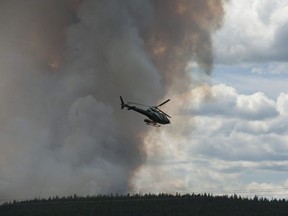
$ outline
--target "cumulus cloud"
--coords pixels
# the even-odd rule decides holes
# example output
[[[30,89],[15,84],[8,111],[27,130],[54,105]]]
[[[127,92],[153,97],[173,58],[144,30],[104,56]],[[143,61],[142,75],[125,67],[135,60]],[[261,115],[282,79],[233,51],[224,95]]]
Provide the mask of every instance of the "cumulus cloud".
[[[268,197],[285,197],[283,190],[287,185],[287,176],[286,171],[288,151],[287,146],[288,135],[287,114],[287,90],[285,82],[288,69],[286,61],[287,55],[287,40],[285,40],[287,34],[288,6],[286,0],[281,0],[273,2],[264,0],[241,1],[231,0],[225,6],[226,15],[223,27],[215,33],[213,38],[216,69],[222,75],[220,83],[226,83],[230,78],[230,85],[224,84],[211,85],[211,91],[196,87],[189,93],[191,97],[179,96],[182,100],[190,98],[190,105],[178,103],[177,96],[172,100],[183,107],[184,112],[178,113],[173,113],[172,125],[158,132],[150,132],[146,138],[147,156],[147,163],[139,170],[135,183],[140,191],[145,191],[145,185],[149,184],[151,190],[161,191],[166,188],[169,192],[177,191],[182,192],[193,191],[232,194],[236,193],[245,196],[262,195]],[[192,67],[192,72],[197,73],[197,67]],[[175,134],[174,131],[179,131],[180,126],[182,134]],[[272,77],[277,74],[278,78]],[[225,72],[220,72],[224,68]]]
[[[191,109],[194,114],[203,115],[222,115],[234,117],[250,119],[257,120],[274,117],[278,115],[278,112],[276,108],[276,103],[272,100],[267,97],[264,93],[260,92],[255,93],[251,95],[244,95],[238,94],[234,88],[227,86],[223,84],[211,86],[211,97],[209,101],[200,101],[192,106],[196,107]]]
[[[182,113],[172,117],[181,119],[187,130],[185,138],[172,136],[167,128],[159,134],[154,132],[147,141],[157,143],[159,150],[157,156],[148,150],[148,161],[145,167],[137,173],[140,177],[136,182],[138,187],[144,189],[145,181],[140,178],[147,174],[150,180],[152,188],[162,189],[163,185],[159,183],[159,179],[156,174],[149,176],[155,170],[161,173],[161,177],[168,180],[163,182],[168,184],[171,191],[175,190],[180,192],[193,191],[218,193],[220,194],[235,193],[245,196],[254,196],[254,194],[279,197],[283,195],[277,192],[277,188],[285,187],[287,177],[285,176],[288,152],[287,143],[288,136],[287,123],[287,93],[280,94],[276,100],[271,98],[260,92],[252,94],[240,94],[231,86],[221,84],[213,86],[209,100],[197,96],[188,108],[189,112],[185,112],[186,119],[181,117]],[[189,121],[188,115],[193,110],[193,121]],[[264,194],[264,190],[271,190]],[[172,130],[175,125],[171,124]]]
[[[283,47],[287,47],[287,36],[288,4],[285,0],[274,2],[264,0],[240,1],[231,0],[226,6],[226,18],[223,28],[215,34],[214,39],[216,49],[215,53],[216,61],[219,63],[231,64],[240,63],[251,63],[268,61],[275,62],[285,62],[287,59],[287,50]]]
[[[281,93],[277,100],[277,108],[282,115],[287,115],[288,113],[288,94],[286,93]]]
[[[288,6],[286,0],[269,1],[263,0],[241,1],[231,0],[225,6],[226,15],[223,26],[213,36],[216,71],[217,84],[211,85],[211,91],[195,88],[189,93],[191,97],[178,96],[181,98],[190,99],[190,104],[180,104],[185,112],[173,113],[172,125],[158,133],[152,133],[145,139],[148,143],[147,155],[148,159],[146,165],[137,173],[136,186],[145,190],[144,185],[149,182],[152,188],[163,188],[160,179],[168,179],[165,184],[169,185],[170,191],[193,191],[232,194],[236,193],[246,196],[257,194],[272,197],[285,197],[283,190],[287,185],[287,158],[288,154],[287,143],[288,139],[287,88],[285,83],[287,71],[287,34]],[[185,136],[172,132],[181,126],[181,131]],[[192,72],[197,73],[197,67],[192,66]],[[140,177],[147,175],[149,179],[145,181]],[[156,147],[157,151],[150,151],[151,147]],[[162,178],[153,171],[157,170]],[[176,96],[173,101],[178,101]]]

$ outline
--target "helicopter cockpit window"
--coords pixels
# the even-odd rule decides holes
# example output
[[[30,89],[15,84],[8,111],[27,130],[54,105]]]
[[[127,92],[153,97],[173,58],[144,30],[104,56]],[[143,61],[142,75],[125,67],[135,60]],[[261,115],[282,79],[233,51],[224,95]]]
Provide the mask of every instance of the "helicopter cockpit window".
[[[150,108],[146,111],[150,112],[153,112],[152,108]]]

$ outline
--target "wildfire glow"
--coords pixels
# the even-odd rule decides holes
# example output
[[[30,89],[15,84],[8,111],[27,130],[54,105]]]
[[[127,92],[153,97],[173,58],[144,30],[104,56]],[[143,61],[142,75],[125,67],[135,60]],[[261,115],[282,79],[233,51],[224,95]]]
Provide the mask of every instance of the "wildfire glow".
[[[60,67],[60,65],[59,61],[55,60],[54,60],[50,62],[49,65],[52,70],[58,70]]]
[[[166,52],[166,48],[163,44],[162,46],[160,46],[156,48],[153,49],[153,54],[156,55],[161,55]]]
[[[180,3],[178,3],[176,8],[176,12],[181,15],[183,15],[187,10],[186,5],[182,2]]]

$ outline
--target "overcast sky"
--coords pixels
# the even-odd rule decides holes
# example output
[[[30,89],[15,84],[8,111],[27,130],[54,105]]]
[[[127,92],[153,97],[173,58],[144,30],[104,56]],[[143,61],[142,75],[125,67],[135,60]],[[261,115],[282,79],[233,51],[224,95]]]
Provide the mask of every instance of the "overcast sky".
[[[230,0],[225,6],[225,19],[222,28],[213,34],[214,58],[214,68],[208,84],[212,90],[208,100],[203,96],[197,97],[189,106],[185,107],[185,114],[177,115],[172,118],[172,125],[164,129],[152,131],[147,139],[148,160],[135,177],[135,184],[139,191],[197,192],[228,193],[237,193],[244,196],[262,195],[270,197],[286,197],[288,193],[288,91],[287,83],[288,77],[288,0],[241,0]],[[186,133],[178,136],[170,132],[184,126],[182,133]],[[191,92],[195,96],[200,89],[194,88]],[[152,139],[157,145],[149,145]],[[173,107],[173,101],[168,105]]]

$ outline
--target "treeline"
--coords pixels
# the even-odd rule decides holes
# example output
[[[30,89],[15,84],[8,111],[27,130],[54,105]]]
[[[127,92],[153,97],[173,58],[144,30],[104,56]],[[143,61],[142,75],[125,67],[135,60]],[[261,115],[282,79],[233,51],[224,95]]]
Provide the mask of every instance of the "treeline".
[[[3,216],[41,216],[95,216],[101,215],[105,216],[116,215],[150,216],[157,215],[169,216],[188,215],[198,216],[199,215],[212,216],[217,215],[252,216],[256,215],[267,216],[275,215],[279,216],[283,215],[287,216],[288,210],[288,201],[285,199],[275,199],[269,200],[265,198],[255,196],[254,198],[245,198],[236,195],[214,196],[211,194],[178,194],[174,195],[161,193],[157,195],[153,194],[129,194],[123,195],[115,194],[80,197],[76,195],[65,197],[50,197],[46,199],[42,198],[36,198],[32,200],[7,202],[0,206],[0,215]]]

